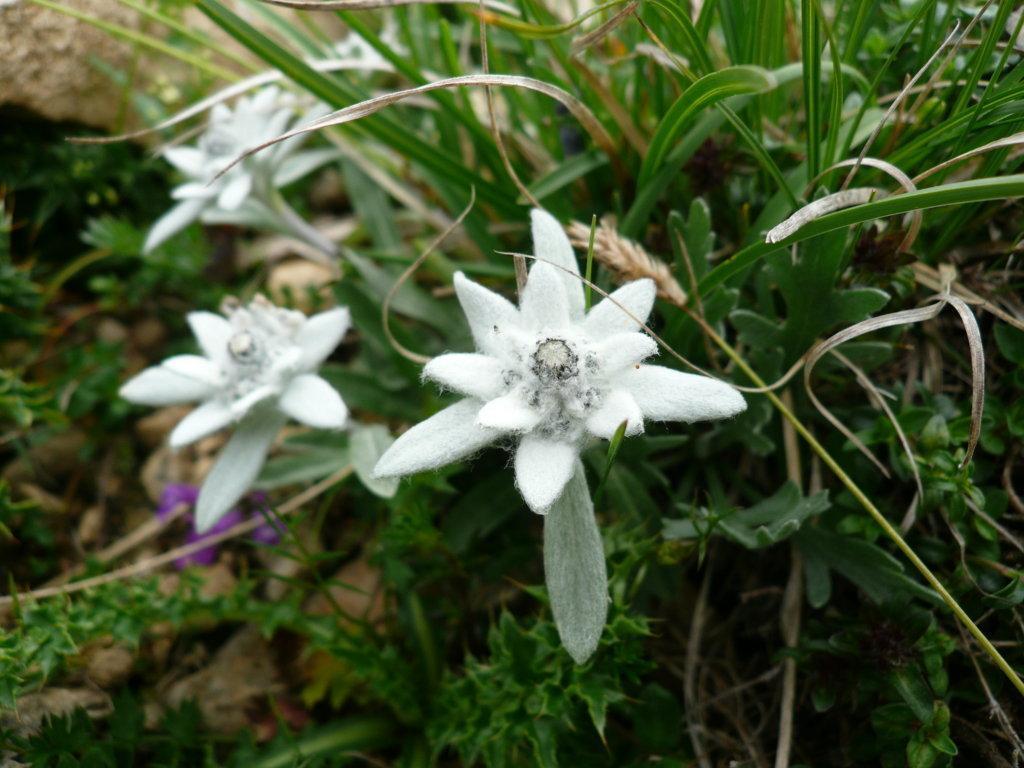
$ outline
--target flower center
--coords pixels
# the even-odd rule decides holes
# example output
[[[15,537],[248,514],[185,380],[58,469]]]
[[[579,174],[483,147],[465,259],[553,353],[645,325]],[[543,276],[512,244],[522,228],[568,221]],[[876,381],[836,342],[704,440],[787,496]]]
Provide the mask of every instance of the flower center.
[[[229,157],[237,154],[237,139],[227,128],[215,126],[207,131],[199,140],[200,147],[209,158],[215,159]]]
[[[531,370],[538,379],[545,384],[554,384],[558,382],[566,382],[578,376],[578,367],[579,357],[566,341],[560,339],[550,338],[538,343],[532,358]]]
[[[535,430],[540,434],[558,440],[574,440],[581,437],[584,423],[588,415],[603,399],[603,384],[601,380],[599,362],[593,353],[568,339],[542,336],[534,342],[532,352],[522,358],[522,366],[518,371],[513,368],[505,372],[506,385],[520,388],[529,407],[539,413],[541,418]]]
[[[299,370],[301,350],[295,342],[295,334],[305,320],[300,313],[275,307],[259,296],[247,306],[236,306],[226,309],[234,331],[226,342],[227,354],[223,364],[223,372],[227,381],[226,392],[228,397],[233,403],[255,401],[280,393]]]
[[[231,336],[228,342],[228,351],[232,359],[241,365],[251,365],[259,362],[260,352],[260,347],[251,333],[247,331],[241,331]]]

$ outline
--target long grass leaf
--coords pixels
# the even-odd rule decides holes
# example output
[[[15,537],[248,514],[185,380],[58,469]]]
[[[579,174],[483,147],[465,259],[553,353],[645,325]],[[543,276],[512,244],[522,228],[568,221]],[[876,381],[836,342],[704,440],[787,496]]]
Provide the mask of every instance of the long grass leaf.
[[[479,74],[450,78],[414,88],[389,93],[351,105],[280,135],[269,141],[249,149],[236,158],[221,171],[221,175],[250,155],[272,145],[298,135],[332,126],[342,125],[374,114],[386,107],[418,94],[441,88],[452,88],[468,86],[491,86],[523,88],[541,93],[558,101],[575,117],[591,136],[595,143],[611,157],[615,156],[614,143],[603,126],[584,104],[565,91],[548,83],[524,76]]]
[[[482,6],[490,10],[513,15],[518,15],[518,11],[514,6],[495,0],[259,0],[267,4],[295,9],[316,11],[325,10],[343,10],[348,11],[371,10],[413,5],[433,5],[442,4]]]
[[[643,186],[647,184],[664,161],[673,144],[681,136],[691,120],[705,108],[732,96],[765,92],[777,87],[777,82],[770,72],[760,67],[741,65],[727,68],[704,76],[685,89],[663,116],[652,138],[638,177],[637,186]]]
[[[252,62],[229,48],[220,44],[205,33],[197,30],[182,22],[139,0],[116,0],[121,4],[162,25],[191,41],[205,48],[210,50],[250,71],[255,71],[259,68]]]
[[[286,50],[225,7],[219,0],[197,0],[196,7],[243,45],[315,96],[336,107],[364,100],[365,96],[350,84],[316,71],[294,54]],[[467,168],[461,159],[452,157],[442,150],[419,141],[403,124],[382,115],[374,118],[371,123],[353,126],[357,132],[383,142],[428,170],[467,188],[471,186],[475,187],[481,199],[493,205],[503,213],[513,215],[517,208],[511,195]]]
[[[151,127],[113,136],[71,137],[69,142],[83,144],[105,144],[141,138],[162,131],[180,124],[209,110],[218,103],[222,103],[255,89],[284,79],[282,73],[276,70],[266,70],[222,89],[180,111]],[[362,59],[333,59],[307,62],[317,72],[327,72],[351,70],[360,71],[374,71],[392,72],[390,66],[384,63]]]
[[[714,66],[708,48],[687,14],[677,3],[660,0],[649,0],[648,5],[656,9],[667,24],[676,42],[682,44],[682,49],[687,53],[698,74],[713,72]]]
[[[956,205],[1024,196],[1024,173],[1000,177],[976,179],[942,185],[909,193],[896,195],[823,216],[812,221],[777,243],[756,243],[744,248],[719,265],[701,280],[699,287],[702,295],[706,295],[713,288],[746,269],[770,253],[796,242],[837,229],[915,210],[948,205]]]
[[[801,37],[803,76],[803,86],[806,132],[806,152],[809,176],[816,176],[820,168],[820,137],[821,133],[820,110],[821,78],[821,60],[820,27],[813,0],[801,0],[801,15],[802,33]]]

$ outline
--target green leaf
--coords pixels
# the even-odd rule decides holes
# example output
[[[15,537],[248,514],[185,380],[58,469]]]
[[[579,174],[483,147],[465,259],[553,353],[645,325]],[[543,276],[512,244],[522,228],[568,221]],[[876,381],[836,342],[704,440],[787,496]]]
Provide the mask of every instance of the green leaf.
[[[402,247],[402,241],[395,222],[395,216],[389,199],[379,185],[371,179],[357,166],[351,161],[345,159],[341,164],[346,191],[360,223],[366,227],[375,248],[386,251],[399,251]]]
[[[1004,176],[974,179],[946,184],[888,197],[825,215],[811,221],[789,236],[777,243],[758,242],[742,249],[711,271],[700,283],[700,295],[706,295],[710,290],[743,271],[765,257],[790,245],[824,233],[881,218],[929,208],[1019,197],[1024,196],[1024,173]]]
[[[922,430],[918,439],[918,444],[921,449],[929,452],[949,447],[951,439],[949,428],[946,419],[940,414],[937,413],[931,417]]]
[[[909,666],[898,669],[892,673],[891,678],[893,685],[918,719],[924,722],[931,721],[933,713],[933,698],[925,681],[916,667]]]
[[[398,490],[399,478],[375,478],[373,471],[379,459],[394,440],[387,428],[380,424],[363,425],[357,424],[350,429],[349,446],[350,459],[355,473],[365,487],[376,495],[385,498],[392,498]]]
[[[688,14],[684,12],[678,3],[661,0],[650,0],[648,5],[657,9],[669,28],[671,41],[692,59],[699,72],[706,72],[714,68],[710,54],[705,43],[700,34],[694,26]]]
[[[989,606],[998,609],[1007,609],[1021,604],[1024,600],[1024,576],[1019,574],[996,592],[984,597],[983,602]]]
[[[573,475],[562,494],[547,514],[544,521],[544,558],[546,582],[554,620],[564,647],[577,664],[583,664],[595,651],[603,631],[608,609],[608,583],[603,548],[582,463],[577,460]]]
[[[751,310],[737,310],[730,316],[745,333],[752,333],[743,340],[761,347],[780,347],[785,351],[787,361],[795,359],[819,337],[831,329],[856,323],[884,306],[890,296],[877,288],[836,289],[843,268],[846,233],[829,233],[803,245],[795,262],[788,251],[771,254],[766,260],[764,279],[777,286],[786,306],[785,318],[780,324],[776,318],[765,317],[759,318]]]
[[[827,563],[815,553],[804,551],[804,571],[807,601],[810,606],[816,609],[824,607],[829,601],[831,597],[831,580],[830,573]]]
[[[836,701],[836,691],[834,687],[830,686],[820,686],[812,689],[812,704],[816,712],[825,712],[832,708]]]
[[[284,768],[318,756],[379,748],[394,743],[395,735],[395,723],[388,719],[376,717],[350,717],[320,728],[312,729],[285,746],[268,752],[249,763],[251,768]]]
[[[682,135],[689,122],[705,108],[732,96],[765,92],[775,87],[777,83],[771,72],[759,67],[742,65],[730,67],[704,76],[685,89],[662,118],[653,136],[638,177],[637,186],[642,187],[648,184],[662,165],[671,148]]]
[[[994,335],[999,350],[1006,359],[1020,366],[1024,366],[1024,332],[1009,325],[997,324],[994,328]]]
[[[608,680],[602,676],[586,675],[580,681],[577,686],[577,690],[580,696],[586,704],[592,722],[603,742],[608,706],[622,700],[626,697],[621,692],[608,687]]]
[[[359,90],[339,77],[318,72],[297,56],[284,48],[216,0],[197,0],[196,7],[241,44],[269,65],[279,70],[295,83],[335,108],[342,108],[366,98]],[[510,195],[468,168],[460,159],[449,156],[444,150],[421,141],[399,121],[387,115],[377,114],[352,125],[351,129],[360,134],[383,142],[428,170],[462,185],[466,189],[474,185],[481,200],[491,203],[508,215],[515,215],[516,208]]]
[[[749,549],[758,549],[773,545],[795,534],[805,520],[828,509],[830,505],[827,490],[806,498],[802,497],[798,488],[793,482],[787,482],[774,495],[751,507],[722,517],[716,521],[716,529],[728,538]],[[699,533],[693,520],[668,520],[664,521],[663,535],[666,539],[697,538]]]
[[[708,271],[714,248],[716,235],[712,228],[710,207],[703,198],[695,198],[690,205],[688,217],[684,221],[681,215],[676,212],[670,214],[669,223],[674,232],[683,238],[695,279],[699,280]],[[688,270],[683,262],[683,254],[677,239],[673,238],[672,244],[677,263],[676,270],[689,291],[696,287],[690,283]]]
[[[599,482],[593,497],[595,503],[599,503],[603,493],[609,474],[614,466],[617,455],[625,436],[625,432],[628,425],[628,421],[623,421],[612,435],[607,448],[605,465]]]
[[[657,683],[651,683],[646,686],[635,704],[630,711],[637,740],[651,750],[657,752],[671,752],[680,740],[681,736],[679,725],[683,718],[682,708],[676,697],[666,689]]]
[[[907,745],[906,749],[908,768],[932,768],[939,755],[938,751],[928,742],[921,739],[916,736]]]
[[[753,97],[749,95],[732,96],[719,104],[714,112],[704,115],[675,147],[669,152],[663,164],[646,185],[638,186],[635,200],[620,223],[619,230],[624,236],[635,238],[640,235],[650,216],[652,210],[667,188],[676,178],[686,162],[711,134],[729,119],[735,129],[738,119],[735,114],[749,104]],[[801,65],[797,63],[784,66],[770,72],[778,87],[798,79],[801,73]]]
[[[555,194],[590,172],[608,164],[608,156],[602,151],[592,149],[570,157],[565,160],[546,174],[529,185],[530,192],[539,200],[543,200]]]
[[[879,547],[865,540],[835,533],[819,527],[804,527],[795,538],[806,559],[816,559],[827,565],[828,569],[837,572],[858,586],[876,603],[896,603],[917,597],[936,605],[941,604],[941,599],[934,591],[922,585],[906,574],[900,562]]]
[[[821,126],[820,122],[821,82],[821,52],[820,23],[812,0],[800,0],[802,32],[801,36],[803,76],[803,89],[806,117],[806,145],[808,177],[813,178],[818,174],[820,167]]]
[[[346,445],[347,441],[345,436],[334,432],[318,431],[309,436],[314,439],[301,442],[293,440],[286,441],[283,455],[272,458],[264,466],[257,480],[254,484],[255,488],[267,490],[285,486],[311,483],[329,476],[349,463],[349,453]]]

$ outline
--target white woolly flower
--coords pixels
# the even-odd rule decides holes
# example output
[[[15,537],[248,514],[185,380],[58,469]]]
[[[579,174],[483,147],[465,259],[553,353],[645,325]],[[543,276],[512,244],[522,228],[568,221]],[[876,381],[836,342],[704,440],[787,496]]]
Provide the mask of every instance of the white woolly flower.
[[[338,393],[315,372],[351,326],[348,309],[337,308],[307,318],[303,313],[278,307],[259,295],[248,306],[226,305],[223,316],[209,312],[191,312],[187,319],[204,355],[177,355],[141,372],[121,387],[120,396],[139,405],[162,406],[201,401],[170,433],[169,446],[180,449],[233,423],[238,427],[203,484],[196,506],[196,528],[201,533],[207,530],[241,498],[255,479],[275,436],[289,417],[315,428],[338,429],[344,426],[349,412]]]
[[[317,150],[294,153],[305,136],[281,142],[249,157],[215,180],[220,172],[245,151],[269,141],[287,130],[299,115],[295,97],[269,85],[250,97],[240,97],[233,109],[222,103],[212,108],[208,125],[194,146],[172,146],[163,150],[163,157],[183,174],[186,181],[172,190],[172,198],[181,201],[153,225],[144,244],[144,252],[149,252],[194,221],[246,224],[275,218],[273,196],[277,189],[304,176],[334,156],[334,151]],[[321,110],[305,117],[316,117]]]
[[[528,506],[537,513],[545,513],[558,498],[572,476],[580,450],[590,438],[610,438],[624,421],[627,436],[642,433],[645,420],[690,422],[731,417],[745,410],[746,403],[734,388],[714,379],[643,363],[658,351],[655,342],[642,332],[636,320],[646,321],[655,300],[655,283],[646,279],[625,284],[587,313],[575,255],[562,227],[549,214],[536,209],[531,216],[534,247],[539,260],[532,267],[518,309],[504,298],[457,273],[454,285],[478,349],[476,353],[443,354],[424,367],[423,376],[467,397],[405,432],[380,459],[375,472],[380,476],[400,476],[433,469],[468,456],[491,444],[516,441],[514,464],[517,484]]]
[[[387,60],[364,38],[355,31],[349,31],[344,38],[334,44],[334,52],[338,58],[359,60],[368,65],[380,66],[388,64]],[[397,26],[392,16],[379,34],[380,41],[386,45],[389,50],[401,56],[408,56],[408,51],[400,40]]]

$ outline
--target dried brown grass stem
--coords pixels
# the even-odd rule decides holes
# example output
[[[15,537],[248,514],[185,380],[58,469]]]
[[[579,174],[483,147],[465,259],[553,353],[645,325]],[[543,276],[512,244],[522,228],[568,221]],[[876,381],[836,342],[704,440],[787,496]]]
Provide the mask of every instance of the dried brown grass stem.
[[[594,243],[594,258],[613,272],[620,281],[629,281],[644,278],[653,279],[660,297],[680,307],[687,303],[687,295],[674,276],[668,264],[653,257],[639,244],[622,236],[617,232],[614,220],[609,217],[603,217],[595,232]],[[579,221],[572,221],[566,229],[571,243],[577,248],[586,249],[590,241],[591,226]]]

